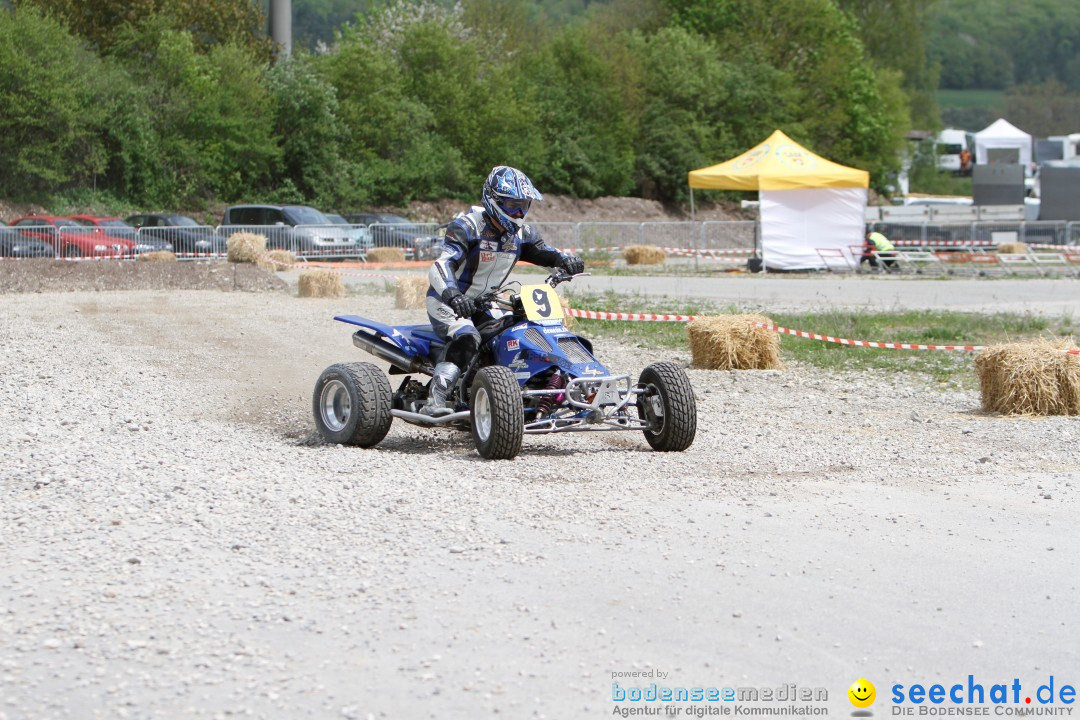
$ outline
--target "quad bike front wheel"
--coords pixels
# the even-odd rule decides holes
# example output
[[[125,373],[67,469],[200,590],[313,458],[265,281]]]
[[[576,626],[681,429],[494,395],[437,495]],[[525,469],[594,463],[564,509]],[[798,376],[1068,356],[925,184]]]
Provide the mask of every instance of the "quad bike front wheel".
[[[521,390],[512,370],[501,366],[487,366],[477,372],[470,391],[472,417],[471,430],[478,453],[485,459],[510,459],[516,456],[521,448],[524,431],[524,417]]]
[[[391,405],[392,393],[389,383],[382,371],[371,363],[344,363],[330,366],[320,376],[315,386],[313,396],[313,412],[316,425],[320,434],[327,442],[369,447],[376,445],[387,435],[392,422]]]
[[[655,451],[683,451],[690,447],[695,437],[697,422],[696,403],[692,387],[684,370],[673,362],[660,362],[647,366],[641,373],[638,384],[642,391],[637,398],[638,416],[650,424],[650,428],[643,431],[647,441]]]

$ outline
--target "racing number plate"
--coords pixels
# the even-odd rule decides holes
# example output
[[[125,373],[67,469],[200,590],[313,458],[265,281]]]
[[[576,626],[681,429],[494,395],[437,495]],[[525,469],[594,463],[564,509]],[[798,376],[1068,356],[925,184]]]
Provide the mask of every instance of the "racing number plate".
[[[534,322],[542,323],[551,320],[560,320],[565,317],[558,296],[550,286],[543,284],[541,285],[526,285],[521,288],[520,297],[528,319]]]

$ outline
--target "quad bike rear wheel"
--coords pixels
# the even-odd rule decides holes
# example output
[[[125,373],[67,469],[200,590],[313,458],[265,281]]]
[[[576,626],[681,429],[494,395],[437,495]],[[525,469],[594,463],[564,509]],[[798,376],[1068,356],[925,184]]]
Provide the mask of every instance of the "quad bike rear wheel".
[[[671,362],[660,362],[647,366],[640,375],[638,385],[643,391],[637,398],[638,416],[650,424],[650,428],[643,431],[647,441],[654,450],[666,452],[686,450],[692,444],[696,434],[697,417],[694,393],[688,378],[681,367]]]
[[[478,453],[485,459],[510,459],[516,456],[521,448],[524,431],[524,417],[521,390],[514,373],[508,368],[500,366],[487,366],[476,373],[470,394],[472,415],[471,430]]]
[[[319,433],[327,442],[371,447],[379,443],[389,431],[393,417],[391,413],[391,389],[387,379],[381,370],[371,363],[338,363],[329,367],[321,374],[315,386],[313,396],[313,413]]]

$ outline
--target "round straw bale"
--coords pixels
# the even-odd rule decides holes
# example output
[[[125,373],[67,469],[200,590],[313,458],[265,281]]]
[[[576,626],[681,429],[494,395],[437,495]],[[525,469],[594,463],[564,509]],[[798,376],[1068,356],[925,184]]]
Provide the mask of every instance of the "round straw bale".
[[[427,293],[429,285],[427,275],[422,276],[398,276],[395,289],[395,307],[401,309],[421,309],[425,307]]]
[[[622,249],[622,255],[628,265],[651,265],[662,264],[665,259],[665,253],[660,248],[642,245],[632,245]]]
[[[389,247],[372,248],[371,250],[366,251],[368,262],[375,263],[399,263],[405,261],[405,252],[403,248]]]
[[[997,253],[1014,254],[1026,254],[1028,251],[1028,247],[1026,243],[1022,242],[1003,242],[998,244],[997,249]]]
[[[262,256],[266,254],[266,237],[261,235],[248,232],[238,232],[230,236],[227,240],[227,258],[229,262],[257,264]]]
[[[753,314],[700,317],[688,324],[688,328],[693,366],[698,368],[727,370],[736,369],[779,369],[781,365],[779,357],[779,338],[773,331],[750,324],[756,322],[772,324],[771,320],[765,316]]]
[[[296,258],[295,254],[287,250],[272,250],[267,253],[262,260],[259,266],[265,266],[265,269],[276,271],[282,271],[290,269],[296,264]]]
[[[341,277],[338,273],[328,270],[318,269],[302,270],[299,277],[299,297],[326,297],[335,298],[345,296],[344,288]]]
[[[569,328],[573,327],[576,319],[570,315],[571,304],[569,295],[562,293],[557,293],[563,310],[564,316],[562,320],[564,327]]]
[[[1064,350],[1077,347],[1072,338],[1052,340],[1044,339],[990,346],[978,354],[975,363],[980,385],[983,410],[1008,415],[1080,415],[1080,356],[1067,354]]]
[[[141,262],[177,262],[177,256],[172,251],[153,251],[140,254],[137,259]]]

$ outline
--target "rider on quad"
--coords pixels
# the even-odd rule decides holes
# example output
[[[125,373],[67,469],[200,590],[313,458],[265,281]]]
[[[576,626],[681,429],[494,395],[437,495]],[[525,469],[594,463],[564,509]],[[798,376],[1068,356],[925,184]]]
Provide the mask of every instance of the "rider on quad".
[[[432,330],[447,343],[435,368],[429,397],[421,412],[430,416],[441,416],[453,411],[447,407],[446,398],[475,352],[479,351],[481,338],[473,320],[481,322],[490,317],[486,308],[477,307],[475,297],[502,285],[519,259],[552,269],[558,268],[572,276],[584,271],[584,261],[574,255],[560,252],[544,243],[538,229],[523,222],[533,200],[539,201],[543,198],[523,172],[508,166],[496,166],[489,174],[482,188],[482,208],[477,207],[450,222],[446,231],[443,251],[430,270],[426,306]]]

